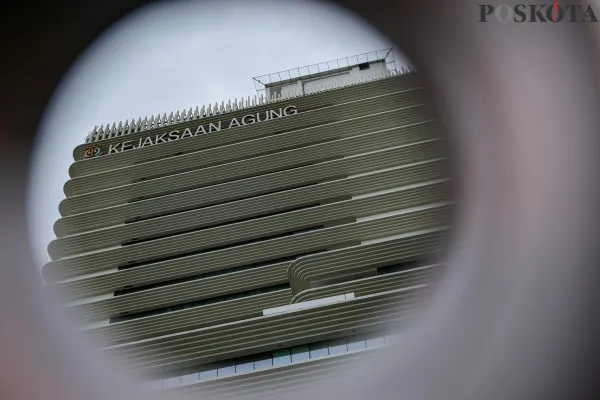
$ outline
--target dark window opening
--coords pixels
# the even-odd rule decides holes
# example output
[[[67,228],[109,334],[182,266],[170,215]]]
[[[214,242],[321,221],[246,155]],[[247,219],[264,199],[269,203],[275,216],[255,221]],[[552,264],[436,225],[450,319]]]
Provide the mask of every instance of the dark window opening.
[[[298,258],[326,251],[324,249],[311,252],[298,254],[292,256],[286,257],[244,265],[200,274],[152,284],[135,287],[131,287],[130,285],[121,290],[115,291],[113,295],[118,296],[147,290],[171,285],[181,283],[232,273],[275,264],[283,262],[290,262]]]
[[[282,290],[289,289],[290,285],[287,283],[267,287],[215,297],[181,304],[173,306],[159,308],[147,311],[131,313],[111,318],[108,322],[113,323],[122,322],[145,317],[158,315],[170,312],[202,306],[226,301],[236,299]]]
[[[389,266],[381,267],[377,268],[377,274],[382,275],[394,273],[409,270],[415,268],[422,267],[429,264],[428,260],[422,259],[416,259],[418,260],[413,260],[390,265]]]
[[[164,155],[160,157],[151,158],[138,161],[132,165],[136,165],[161,160],[167,158],[173,157],[198,151],[203,151],[223,147],[223,145],[213,146],[205,147],[201,149],[197,149],[185,151],[181,151],[171,155]],[[314,123],[288,129],[276,131],[271,133],[267,133],[258,137],[253,138],[255,139],[265,137],[269,137],[298,130],[300,130],[322,125],[322,123]],[[316,110],[332,106],[335,104],[323,104],[309,108],[304,108],[300,111],[304,112]],[[244,140],[239,141],[233,141],[226,144],[226,145],[230,145],[244,142]],[[231,119],[223,121],[223,126],[229,126]],[[222,129],[222,131],[214,132],[211,134],[217,134],[229,129]],[[210,121],[206,121],[203,125],[211,123]],[[238,120],[242,117],[241,116],[237,116]],[[282,108],[286,106],[282,104]],[[267,123],[271,121],[263,121]],[[217,121],[211,121],[214,123]],[[197,136],[203,136],[202,134]],[[264,112],[265,110],[259,111]]]
[[[250,156],[241,156],[237,158],[229,158],[225,160],[220,160],[198,166],[177,169],[177,170],[158,174],[150,175],[133,180],[131,183],[135,183],[147,180],[151,180],[163,178],[171,176],[175,174],[180,174],[203,169],[211,168],[223,165],[252,159],[280,153],[292,150],[299,149],[318,144],[322,144],[330,142],[336,139],[329,139],[327,140],[316,140],[312,142],[305,143],[282,147],[278,149],[259,152],[254,153]],[[283,131],[272,133],[275,135],[283,133]],[[174,155],[175,156],[183,155],[184,153],[181,152]],[[195,150],[198,151],[204,151],[207,149]],[[192,154],[192,152],[187,152],[184,154]],[[313,127],[311,126],[302,129]]]
[[[179,193],[189,191],[230,183],[238,182],[242,180],[259,177],[292,170],[302,168],[324,162],[325,161],[329,161],[329,159],[323,159],[318,161],[301,163],[290,167],[285,167],[269,170],[268,171],[254,172],[246,175],[242,175],[234,178],[225,178],[198,185],[183,187],[172,190],[162,192],[155,194],[151,194],[134,198],[126,202],[129,204],[144,200],[154,199]]]
[[[359,70],[365,70],[370,68],[370,66],[368,62],[366,63],[362,63],[357,66],[359,66]]]
[[[123,222],[126,224],[139,222],[156,218],[180,213],[195,210],[197,210],[213,206],[225,204],[237,201],[245,200],[277,193],[315,185],[323,182],[323,180],[318,180],[318,181],[297,185],[290,185],[289,187],[279,188],[275,190],[263,192],[248,196],[244,196],[237,198],[233,198],[226,201],[217,201],[206,204],[200,207],[194,206],[172,210],[147,216],[138,216],[127,219]]]
[[[122,245],[125,246],[161,239],[178,235],[201,231],[203,230],[215,228],[236,223],[238,223],[260,218],[269,217],[294,211],[312,208],[320,205],[320,203],[316,203],[303,206],[295,207],[274,212],[237,219],[211,225],[204,226],[200,228],[190,228],[190,229],[173,232],[167,232],[160,235],[141,238],[133,238],[126,242],[123,242]]]
[[[324,225],[317,225],[312,227],[302,229],[254,239],[239,242],[220,246],[213,247],[201,250],[192,251],[185,253],[174,255],[138,262],[135,260],[128,261],[125,265],[120,266],[116,269],[121,270],[133,268],[155,263],[174,260],[185,257],[192,256],[225,249],[271,240],[279,238],[291,236],[302,233],[306,233],[319,230],[324,229]]]

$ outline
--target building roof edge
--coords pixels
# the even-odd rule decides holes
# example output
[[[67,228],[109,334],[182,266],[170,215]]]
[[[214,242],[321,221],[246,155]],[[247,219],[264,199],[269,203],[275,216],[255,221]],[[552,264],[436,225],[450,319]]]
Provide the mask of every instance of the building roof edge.
[[[116,122],[95,126],[86,137],[83,144],[94,143],[103,140],[149,130],[165,126],[169,126],[200,119],[211,117],[266,104],[275,103],[301,97],[305,97],[319,93],[391,78],[415,72],[414,67],[403,67],[399,70],[388,71],[377,76],[333,83],[305,93],[296,92],[281,96],[275,96],[268,98],[262,95],[247,96],[247,98],[229,99],[226,104],[223,100],[219,106],[217,102],[192,109],[177,111],[162,115],[158,114],[135,119]]]

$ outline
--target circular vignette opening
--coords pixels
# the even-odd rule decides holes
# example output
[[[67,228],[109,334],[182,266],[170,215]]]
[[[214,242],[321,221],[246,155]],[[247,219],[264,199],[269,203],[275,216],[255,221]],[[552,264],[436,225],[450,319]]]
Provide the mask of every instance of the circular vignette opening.
[[[469,297],[470,303],[474,303],[480,307],[476,310],[461,307],[451,308],[452,304],[438,304],[439,307],[447,308],[445,318],[432,311],[431,316],[435,316],[437,321],[441,321],[439,327],[446,329],[441,329],[432,334],[435,338],[440,339],[437,343],[443,343],[446,349],[453,349],[449,352],[442,352],[443,356],[439,353],[434,357],[430,354],[424,352],[423,347],[415,343],[414,350],[414,354],[405,354],[400,357],[397,357],[396,362],[401,359],[402,363],[394,372],[398,373],[403,372],[407,372],[400,375],[403,379],[396,379],[393,383],[389,376],[384,373],[380,376],[386,381],[378,382],[385,384],[377,386],[377,390],[381,389],[381,392],[385,394],[386,388],[390,390],[389,394],[401,389],[408,393],[420,394],[427,393],[432,394],[435,398],[437,394],[444,393],[451,398],[465,397],[465,391],[472,397],[481,397],[492,398],[500,393],[506,395],[508,390],[513,392],[507,393],[516,397],[529,397],[538,395],[542,395],[551,387],[555,393],[559,390],[563,390],[568,389],[572,391],[578,391],[590,389],[589,383],[585,378],[580,376],[576,379],[552,380],[557,385],[549,385],[547,380],[548,376],[554,377],[559,375],[563,377],[571,377],[574,372],[578,370],[575,363],[576,360],[585,360],[584,354],[580,352],[593,336],[590,335],[597,332],[591,330],[587,331],[583,336],[579,336],[580,340],[569,348],[570,354],[568,358],[566,353],[562,352],[565,347],[559,345],[565,342],[566,335],[570,333],[564,329],[559,329],[549,332],[544,328],[555,326],[573,326],[574,322],[585,323],[586,311],[589,311],[588,307],[590,303],[582,302],[582,299],[589,300],[593,295],[589,284],[592,273],[590,270],[583,267],[574,267],[569,270],[568,276],[566,276],[563,269],[558,268],[559,265],[565,265],[565,262],[578,266],[595,265],[590,257],[595,255],[590,252],[591,248],[591,243],[589,238],[594,236],[592,231],[597,228],[584,224],[581,211],[593,211],[592,202],[597,194],[597,188],[593,182],[599,182],[590,180],[586,182],[582,179],[568,182],[568,189],[569,197],[558,196],[558,192],[551,192],[555,187],[552,180],[534,180],[532,183],[532,178],[541,177],[535,173],[547,176],[548,171],[535,170],[533,163],[525,163],[525,168],[519,170],[522,174],[519,176],[510,175],[507,179],[507,171],[516,169],[516,164],[520,161],[524,161],[522,149],[539,142],[535,138],[534,134],[543,131],[546,136],[546,142],[553,144],[545,147],[546,153],[542,154],[545,158],[541,160],[535,159],[538,161],[535,165],[555,166],[557,164],[551,162],[553,158],[559,150],[563,152],[563,156],[568,158],[573,163],[569,163],[567,169],[563,163],[560,170],[551,170],[551,172],[560,172],[559,176],[575,176],[576,172],[579,177],[585,176],[592,179],[591,174],[599,169],[590,167],[596,166],[595,159],[592,155],[593,149],[597,149],[597,140],[593,134],[593,127],[596,123],[593,110],[597,105],[597,100],[592,90],[596,85],[595,79],[591,78],[584,85],[581,80],[570,81],[578,83],[567,87],[559,87],[563,90],[555,93],[555,97],[550,99],[546,99],[547,103],[543,103],[545,109],[553,109],[563,111],[560,121],[555,118],[548,118],[552,124],[547,121],[540,128],[539,121],[531,121],[532,109],[539,110],[540,102],[538,98],[538,104],[534,103],[529,104],[528,110],[530,111],[527,115],[519,114],[517,109],[510,107],[507,103],[514,106],[524,99],[531,100],[530,96],[526,95],[533,93],[526,91],[536,89],[541,90],[542,85],[536,86],[534,82],[539,82],[531,79],[529,81],[519,80],[519,86],[509,85],[501,90],[497,86],[493,86],[496,91],[486,93],[496,93],[495,99],[503,99],[495,101],[494,107],[483,107],[484,111],[489,111],[490,118],[498,113],[502,115],[489,119],[496,125],[496,130],[489,130],[489,135],[500,135],[503,131],[516,132],[520,133],[509,136],[512,140],[520,139],[515,143],[505,139],[497,142],[505,142],[504,146],[509,148],[511,157],[497,157],[511,162],[508,166],[505,162],[504,168],[495,168],[498,179],[505,178],[500,181],[504,185],[495,185],[501,187],[504,191],[500,196],[496,190],[496,196],[489,196],[498,202],[493,210],[487,210],[497,217],[493,220],[498,224],[493,224],[492,227],[503,225],[499,223],[498,218],[506,223],[511,222],[513,228],[520,222],[527,221],[529,228],[523,226],[523,230],[514,229],[510,232],[519,235],[528,234],[528,236],[522,237],[510,236],[502,235],[493,243],[488,242],[483,244],[487,246],[480,246],[477,250],[482,251],[486,250],[487,254],[482,254],[471,259],[463,255],[454,262],[462,261],[461,265],[471,265],[485,255],[486,259],[485,267],[480,267],[479,270],[485,269],[486,273],[482,273],[482,283],[487,283],[487,285],[481,285],[472,293],[474,297],[466,296],[463,291],[462,297],[457,295],[457,304],[464,304],[459,301],[462,298]],[[478,82],[486,82],[486,77],[495,76],[501,76],[499,69],[499,61],[498,57],[500,54],[505,55],[509,48],[518,55],[521,61],[525,60],[531,63],[531,68],[541,66],[533,62],[536,60],[544,60],[543,54],[551,54],[551,52],[543,53],[544,48],[541,44],[543,40],[523,40],[522,34],[525,32],[531,33],[532,38],[539,39],[540,31],[518,31],[519,34],[502,36],[494,43],[501,49],[493,59],[495,62],[491,64],[495,67],[490,69],[490,75],[485,76]],[[456,332],[461,332],[461,329],[457,329],[455,324],[459,324],[463,330],[467,330],[468,324],[464,324],[465,321],[457,317],[461,316],[461,312],[465,315],[470,315],[469,319],[484,316],[486,311],[496,311],[493,313],[489,313],[490,317],[500,315],[503,329],[498,329],[497,332],[501,332],[503,337],[501,338],[494,334],[479,335],[480,340],[469,340],[467,344],[462,344],[466,347],[458,346],[459,342],[457,338],[449,333]],[[521,369],[516,369],[514,374],[508,374],[502,382],[502,387],[498,386],[497,379],[492,379],[493,376],[497,377],[497,374],[493,374],[494,370],[507,370],[503,368],[502,362],[506,363],[506,357],[501,357],[497,354],[502,350],[516,351],[520,347],[511,345],[518,341],[518,337],[523,338],[533,338],[536,332],[546,340],[537,341],[533,340],[527,342],[532,345],[528,349],[528,357],[524,360],[520,360],[519,364]],[[579,36],[579,40],[575,42],[574,53],[570,59],[562,62],[557,62],[557,58],[553,59],[554,63],[550,64],[546,63],[542,65],[547,74],[569,71],[575,71],[579,73],[572,76],[587,77],[593,77],[592,70],[588,60],[577,59],[578,55],[585,53],[577,53],[578,45],[585,49],[589,44],[588,39],[583,36]],[[437,68],[445,67],[447,72],[459,72],[459,68],[453,69],[452,67],[461,63],[463,64],[468,60],[473,60],[472,64],[477,71],[482,70],[482,66],[476,62],[477,58],[473,53],[459,51],[459,45],[469,48],[463,37],[458,34],[458,38],[464,40],[457,40],[456,51],[454,57],[444,58],[450,50],[438,47],[436,56],[443,60],[449,60],[459,58],[460,62],[437,63]],[[541,218],[549,215],[547,214],[554,211],[554,215],[565,215],[566,210],[560,207],[568,203],[572,205],[573,201],[578,205],[577,210],[577,215],[572,211],[572,207],[567,215],[573,218],[561,221],[560,228],[569,233],[565,235],[569,240],[569,252],[564,251],[566,245],[564,240],[560,243],[556,243],[552,237],[543,236],[543,233],[553,232],[549,225],[544,224],[554,224],[554,227],[558,227],[556,218],[544,218],[545,222]],[[458,385],[457,382],[461,382],[460,377],[449,372],[456,372],[457,369],[448,368],[451,357],[458,357],[454,360],[461,360],[469,365],[480,367],[475,371],[472,369],[468,370],[462,369],[460,375],[465,376],[465,371],[469,371],[467,376],[471,377],[476,376],[481,379],[476,379],[474,384],[466,388],[462,385]],[[391,25],[386,26],[382,14],[370,14],[368,13],[381,12],[382,8],[386,13],[389,16],[393,10],[386,10],[383,6],[375,10],[371,10],[356,8],[374,20],[379,21],[378,25],[392,37],[399,38],[395,40],[402,45],[401,32],[394,34]],[[469,80],[460,81],[456,75],[452,75],[454,79],[442,81],[447,83],[445,87],[441,81],[442,74],[439,75],[431,74],[433,80],[437,76],[437,85],[433,86],[439,89],[439,94],[448,96],[451,94],[456,94],[460,92],[456,86]],[[454,19],[448,18],[438,25],[438,35],[443,32],[447,35],[458,32],[452,30],[454,24],[459,22],[469,25],[460,19],[468,15],[472,15],[465,11],[462,15],[457,15],[458,10],[465,10],[456,8],[453,14],[448,14],[440,13],[440,15],[456,17]],[[568,45],[564,42],[559,41],[561,37],[565,39],[569,35],[579,34],[576,32],[565,32],[557,29],[556,31],[542,32],[546,35],[556,39],[550,43],[554,46],[560,45],[564,48],[569,48],[573,42]],[[472,132],[472,136],[477,132],[481,132],[481,126],[475,127],[460,118],[461,114],[458,110],[452,114],[452,118],[455,122],[454,127],[466,127],[471,126],[471,129],[457,129],[461,132]],[[545,263],[546,267],[547,279],[543,288],[537,287],[534,278],[536,270],[532,267],[539,265],[544,261],[550,261]],[[404,380],[415,377],[414,371],[426,371],[437,378],[445,378],[443,379],[435,379],[435,384],[422,384],[417,380]],[[4,345],[11,343],[17,345],[13,348],[22,348],[18,346],[19,342],[14,339],[20,336],[15,334],[19,328],[25,327],[25,323],[19,321],[15,318],[9,318],[17,322],[10,326],[14,331],[11,336],[6,336],[7,340],[3,341]],[[544,367],[547,374],[536,379],[530,379],[525,382],[515,375],[521,376],[525,373],[537,370],[542,366],[540,363],[542,359],[545,360]],[[434,63],[430,59],[428,64],[427,57],[423,56],[422,62],[418,56],[418,51],[410,51],[408,46],[405,46],[409,55],[422,66],[430,66],[427,71],[436,71]],[[504,290],[507,284],[516,285],[515,290],[500,292],[499,289],[488,291],[494,287],[502,288],[502,284],[498,284],[498,279],[491,279],[488,273],[491,270],[498,274],[507,274],[499,281],[504,283]],[[537,213],[526,215],[523,211],[531,211],[531,208],[524,209],[526,204],[531,204],[531,197],[524,199],[516,194],[532,196],[536,193],[545,195],[537,199],[540,201],[535,203],[535,209],[537,209]],[[477,344],[482,341],[481,336],[488,338],[493,338],[495,346],[486,346],[482,356],[481,352],[473,351],[473,343]],[[19,233],[23,230],[23,223],[16,220],[14,215],[9,215],[6,220],[11,224],[14,224],[15,228],[12,232],[13,236],[22,238],[25,236]],[[29,358],[28,352],[20,352],[21,365],[15,362],[13,372],[26,372],[22,369],[22,365],[27,365],[27,362],[35,358]],[[559,100],[564,99],[568,95],[573,100],[577,100],[576,104],[566,112],[557,103]],[[19,266],[27,261],[20,259],[15,255],[9,253],[10,265]],[[574,133],[570,138],[569,142],[560,141],[564,136],[560,135],[564,130],[566,126]],[[561,299],[562,303],[559,307],[551,295],[557,292],[568,293]],[[442,36],[436,36],[435,32],[431,33],[429,32],[420,39],[424,41],[430,40],[428,44],[436,37],[439,39]],[[522,320],[524,314],[531,316],[533,312],[538,317],[534,326],[526,319]],[[578,382],[577,388],[562,386],[558,386],[558,381],[563,382]],[[13,156],[21,154],[16,146],[19,142],[15,142],[9,146],[7,145],[4,149],[15,149]],[[413,26],[417,21],[423,23],[427,19],[421,19],[415,18],[411,21],[406,21],[405,27]],[[531,185],[536,182],[545,184],[541,186],[533,186],[536,190],[532,193],[527,191],[528,186],[526,182]],[[35,390],[35,384],[28,388],[17,388],[9,385],[5,386],[13,390]],[[2,290],[3,294],[14,294],[14,299],[18,298],[18,293],[14,293],[14,287],[9,290]],[[467,242],[464,247],[473,254],[478,255],[477,253],[473,253],[474,249],[471,242]],[[548,353],[556,360],[561,360],[563,363],[548,363]],[[513,311],[513,313],[507,312],[497,314],[498,308],[502,308],[502,306],[507,307],[509,311]],[[473,282],[478,275],[473,276],[473,269],[469,274],[467,282]],[[354,394],[359,395],[360,389],[348,384],[346,389],[355,389]],[[518,122],[527,129],[521,128],[508,123],[512,121],[513,123]],[[519,116],[521,117],[508,120],[504,119],[507,115]],[[523,243],[529,245],[524,247],[529,250],[528,258],[524,253]],[[479,357],[479,362],[474,362],[474,355],[476,352]],[[513,46],[502,46],[502,44],[507,43],[512,40]],[[21,249],[26,250],[17,244],[11,250]],[[40,314],[31,311],[30,315],[33,318]],[[514,247],[505,247],[502,252],[499,244],[506,246],[511,245]],[[67,384],[68,380],[59,380],[53,381]],[[509,379],[516,384],[512,385],[505,384]],[[74,392],[75,397],[81,397],[82,391],[78,393]],[[501,229],[497,228],[496,235],[503,233]],[[15,206],[13,210],[19,210],[23,211],[21,207]],[[422,343],[426,343],[424,337],[418,338]],[[37,365],[44,365],[44,359],[39,359],[40,363]],[[36,398],[34,392],[28,392],[34,396],[27,396],[30,398]],[[474,160],[478,156],[469,151]],[[507,63],[512,58],[505,58],[503,62]],[[518,326],[519,335],[517,338],[515,330]],[[406,7],[404,15],[411,15],[408,11]],[[56,385],[48,385],[46,389],[58,386]],[[557,197],[548,197],[548,193],[552,195],[557,194]],[[475,96],[476,100],[481,100],[482,96]],[[370,385],[362,384],[362,390]],[[24,165],[17,162],[14,158],[10,161],[16,161],[16,165]],[[376,385],[375,378],[369,383]],[[401,383],[402,387],[393,385],[395,383]],[[434,46],[429,46],[428,51],[432,51]],[[23,169],[16,168],[16,172],[23,171]],[[482,303],[479,302],[480,299],[488,299]],[[50,334],[45,337],[50,340],[52,337]],[[481,90],[481,85],[478,89],[476,86],[473,90]],[[504,211],[504,215],[499,216],[500,211]],[[15,313],[5,313],[10,317]],[[90,393],[86,398],[94,398]],[[507,211],[508,205],[510,202],[511,209]],[[475,185],[471,179],[468,184]],[[6,270],[5,274],[11,273],[11,270]],[[461,284],[464,280],[456,278]],[[445,338],[449,342],[444,342],[441,338]],[[574,58],[581,62],[574,63]],[[449,289],[449,293],[457,293],[453,291]],[[523,57],[526,53],[530,58]],[[519,252],[513,251],[516,249],[522,250]],[[435,365],[444,367],[438,369]],[[455,88],[454,93],[449,89]],[[568,260],[565,259],[566,255],[570,257]],[[562,189],[561,193],[564,193],[564,185]],[[8,239],[4,243],[11,243]],[[530,149],[539,149],[534,146]],[[596,215],[592,212],[587,215]],[[462,250],[460,246],[455,249]],[[500,277],[492,274],[494,278]],[[506,82],[505,77],[501,82]],[[528,155],[535,154],[531,151]],[[546,357],[541,357],[543,352]],[[519,93],[522,96],[514,96]],[[510,299],[506,299],[507,295],[509,295]],[[518,65],[524,67],[523,63]],[[542,129],[531,129],[535,127]],[[528,296],[522,294],[527,292]],[[4,307],[3,313],[7,311]],[[440,22],[435,19],[433,22]],[[470,310],[470,313],[463,310]],[[94,388],[91,385],[88,389]],[[474,174],[474,170],[469,173]],[[512,195],[508,197],[508,192]],[[515,207],[518,203],[520,207]],[[509,255],[513,259],[507,258]],[[15,282],[20,282],[17,278]],[[446,359],[446,363],[441,361]],[[541,254],[544,258],[540,259]],[[516,45],[519,43],[522,47]],[[549,314],[552,309],[552,315]],[[467,355],[472,357],[463,357]],[[570,369],[567,367],[576,367]],[[404,371],[400,368],[406,368]],[[86,390],[81,387],[80,390]],[[4,330],[3,334],[8,331]],[[416,14],[422,16],[424,14]],[[532,50],[528,52],[524,50]],[[545,79],[549,79],[547,75]],[[478,109],[473,105],[474,109]],[[506,268],[499,267],[501,265]],[[21,269],[19,273],[23,273]],[[526,140],[531,138],[531,141]],[[15,257],[11,260],[10,257]],[[22,303],[27,305],[27,302]],[[47,370],[52,370],[48,367]],[[338,390],[343,390],[343,387]],[[432,22],[430,18],[428,21]],[[534,125],[527,125],[534,123]],[[481,318],[479,322],[481,325]],[[42,352],[37,354],[44,354]],[[35,365],[33,363],[28,365]],[[479,171],[476,167],[475,170]],[[554,199],[554,202],[550,201]],[[522,166],[522,164],[517,165]],[[557,212],[562,211],[562,213]],[[369,387],[374,388],[374,386]]]
[[[303,260],[289,261],[288,278],[295,305],[348,291],[359,297],[374,296],[392,303],[403,309],[413,297],[430,292],[442,271],[449,221],[442,204],[451,200],[451,185],[444,125],[431,105],[431,95],[400,49],[357,16],[327,2],[278,4],[271,2],[182,3],[152,5],[133,14],[106,31],[74,64],[56,92],[41,126],[30,192],[31,231],[35,242],[47,243],[52,262],[47,260],[45,245],[41,247],[44,277],[76,318],[96,347],[116,346],[134,348],[139,340],[152,341],[166,335],[182,335],[232,321],[226,316],[207,324],[180,321],[200,319],[204,306],[234,299],[244,308],[248,290],[216,290],[204,278],[217,276],[239,286],[237,275],[225,276],[222,272],[245,272],[252,281],[251,267],[261,266],[256,275],[276,266],[268,249],[264,257],[230,269],[224,260],[208,275],[199,271],[141,281],[133,276],[141,269],[170,269],[191,256],[203,260],[199,253],[270,239],[277,240],[258,218],[271,218],[274,233],[303,233],[304,219],[315,219],[319,213],[334,213],[324,228],[346,230],[344,217],[353,217],[359,228],[354,240],[343,246],[331,242],[342,261],[353,253],[356,259],[352,264],[328,265],[326,274],[317,267],[328,259],[299,250],[292,255]],[[230,115],[240,119],[261,103],[260,97],[249,101],[230,96],[243,90],[271,97],[268,82],[302,75],[302,93],[292,93],[290,81],[278,90],[270,108],[293,103],[306,122],[283,127],[273,139],[245,134],[248,150],[234,138],[203,146],[200,140],[159,156],[147,139],[176,135],[193,122],[210,132],[215,124],[233,125]],[[255,346],[254,355],[235,350],[210,362],[201,357],[192,366],[177,361],[167,368],[147,368],[142,379],[154,385],[184,386],[182,382],[250,364],[266,352]],[[405,312],[396,316],[388,304],[375,309],[386,316],[388,323],[370,322],[368,313],[356,320],[350,329],[337,327],[327,335],[312,334],[320,346],[341,336],[381,336],[366,342],[390,341],[395,320],[407,328]],[[311,169],[323,176],[317,188],[303,188],[307,182],[299,181],[293,197],[267,180],[295,174],[290,168]],[[275,276],[252,285],[257,295],[283,289]],[[210,186],[214,202],[191,201],[185,194]],[[232,205],[221,185],[238,179],[241,192]],[[101,289],[92,273],[108,273],[114,267],[117,281]],[[135,327],[145,318],[158,319],[150,336]],[[297,351],[296,340],[271,338],[271,344]],[[350,175],[345,181],[331,181],[333,170]],[[170,207],[150,204],[164,196],[172,198]],[[196,237],[195,244],[173,248],[174,242]],[[394,230],[375,220],[384,218],[397,220]],[[274,23],[263,26],[252,25],[258,15]],[[180,157],[179,168],[162,161],[166,157]],[[263,188],[255,193],[243,186],[249,180]],[[298,202],[294,197],[321,200],[320,210],[306,200]],[[198,300],[198,285],[214,293]],[[179,174],[196,183],[170,183]],[[253,78],[257,74],[295,66],[300,67]],[[210,235],[235,236],[222,244]],[[237,313],[240,323],[257,313]],[[213,106],[216,98],[228,102],[224,109]],[[353,156],[354,162],[331,161],[342,156]],[[281,211],[295,211],[293,224]],[[88,280],[82,283],[56,283],[64,279]],[[218,146],[240,149],[227,155]],[[102,164],[102,158],[112,154],[114,162]],[[142,129],[149,110],[163,111],[152,115]],[[258,231],[252,235],[235,233],[245,229]],[[200,109],[190,113],[188,106],[200,103]],[[108,351],[118,361],[121,350]],[[166,121],[172,108],[182,109]],[[219,40],[205,42],[208,32]],[[163,301],[151,296],[164,291]],[[81,135],[96,126],[83,142]],[[380,260],[367,256],[376,251]],[[147,57],[158,49],[160,56]],[[131,271],[131,278],[118,277]],[[264,207],[271,201],[273,210]]]

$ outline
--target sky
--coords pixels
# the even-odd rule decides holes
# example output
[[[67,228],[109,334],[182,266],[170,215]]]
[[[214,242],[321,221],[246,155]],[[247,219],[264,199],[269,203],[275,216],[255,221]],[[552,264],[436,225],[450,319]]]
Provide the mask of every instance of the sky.
[[[383,49],[394,46],[389,40],[357,16],[338,6],[315,0],[276,1],[262,0],[216,1],[171,1],[145,6],[113,25],[80,56],[67,72],[48,105],[39,127],[30,176],[28,200],[28,214],[31,246],[38,268],[49,261],[47,246],[55,237],[52,225],[60,217],[58,206],[64,198],[63,185],[69,179],[68,168],[73,163],[73,148],[82,143],[94,126],[176,111],[256,94],[252,77]],[[396,67],[407,64],[399,49],[395,48]]]

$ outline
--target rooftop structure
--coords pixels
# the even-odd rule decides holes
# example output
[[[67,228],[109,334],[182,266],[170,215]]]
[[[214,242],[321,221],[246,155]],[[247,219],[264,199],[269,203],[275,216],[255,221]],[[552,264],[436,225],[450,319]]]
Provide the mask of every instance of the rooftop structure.
[[[325,62],[268,74],[253,78],[257,94],[269,98],[285,97],[291,94],[298,94],[313,93],[326,86],[342,86],[349,83],[355,82],[359,79],[366,80],[383,76],[390,76],[397,73],[396,65],[393,48],[371,52],[342,58]]]

